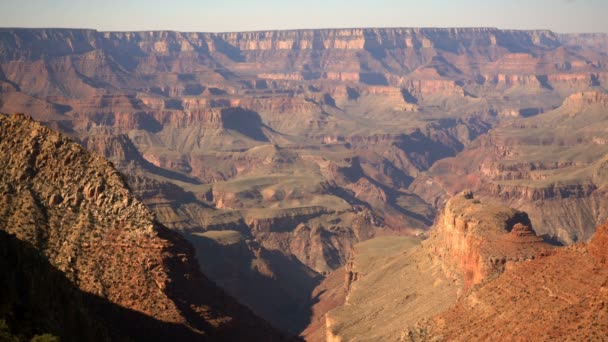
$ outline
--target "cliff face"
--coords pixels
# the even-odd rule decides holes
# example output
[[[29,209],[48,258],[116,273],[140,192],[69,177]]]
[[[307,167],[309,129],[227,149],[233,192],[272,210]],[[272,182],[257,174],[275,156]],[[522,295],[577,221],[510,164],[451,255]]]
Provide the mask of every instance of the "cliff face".
[[[325,311],[326,340],[341,341],[354,339],[426,341],[431,340],[445,340],[468,341],[472,339],[602,339],[606,330],[606,275],[606,225],[598,227],[591,242],[565,247],[557,247],[544,243],[534,232],[525,213],[502,206],[494,205],[475,199],[469,191],[455,196],[447,202],[444,210],[437,220],[429,238],[420,243],[413,240],[393,238],[375,238],[357,245],[342,274],[344,281],[336,285],[334,274],[320,288],[326,289],[332,283],[331,294],[321,298],[314,311],[318,315]],[[311,340],[321,340],[316,320],[307,331]]]
[[[478,200],[474,199],[472,193],[465,193],[453,197],[446,205],[442,213],[438,218],[429,238],[425,243],[443,262],[446,272],[457,278],[463,277],[465,289],[493,278],[499,275],[513,263],[534,259],[537,252],[542,248],[548,248],[530,227],[531,223],[526,213],[502,206],[483,204]]]
[[[49,29],[30,30],[26,29],[2,29],[2,39],[5,55],[12,59],[16,57],[38,58],[43,54],[58,56],[87,53],[97,48],[103,48],[114,51],[130,47],[146,53],[156,53],[161,54],[222,52],[228,54],[232,51],[279,51],[336,50],[411,49],[434,48],[446,51],[455,51],[459,47],[499,47],[515,52],[531,47],[552,48],[560,46],[559,36],[547,30],[529,31],[501,30],[490,28],[357,28],[353,29],[337,29],[270,31],[223,33],[191,33],[168,31],[138,32],[98,32],[93,30]],[[37,45],[41,41],[45,41],[49,44],[44,46]]]
[[[144,32],[99,32],[91,30],[44,29],[1,29],[0,34],[0,57],[4,80],[28,94],[39,97],[58,96],[77,98],[103,95],[108,87],[148,92],[174,97],[239,92],[239,86],[225,80],[246,75],[243,81],[260,90],[295,81],[339,81],[405,88],[417,95],[426,96],[436,93],[464,95],[461,84],[455,76],[473,81],[481,75],[490,82],[507,83],[511,86],[521,85],[519,79],[531,78],[540,87],[535,75],[554,74],[558,70],[534,56],[548,53],[562,45],[558,36],[549,31],[510,31],[487,28],[440,29],[408,28],[388,29],[301,30],[224,33],[187,33],[168,31]],[[561,56],[577,70],[592,70],[587,66],[570,62],[575,56]]]
[[[402,48],[427,48],[436,47],[440,49],[448,49],[454,40],[460,40],[464,47],[476,43],[480,46],[499,46],[504,47],[511,46],[513,42],[525,37],[521,44],[525,44],[552,47],[559,45],[558,37],[549,31],[503,31],[491,28],[456,28],[450,29],[428,28],[366,28],[362,29],[337,29],[315,30],[270,31],[235,33],[221,33],[216,35],[242,50],[305,50],[328,49],[359,50],[372,47],[389,49]]]
[[[0,177],[2,212],[0,224],[3,231],[15,235],[17,239],[34,247],[51,265],[62,273],[78,290],[106,301],[167,324],[144,326],[114,326],[109,312],[102,313],[102,318],[125,337],[142,338],[162,331],[168,336],[172,334],[186,338],[254,338],[258,336],[280,336],[265,323],[237,304],[200,273],[191,246],[180,237],[155,221],[154,216],[130,192],[122,176],[104,158],[89,153],[69,139],[23,116],[16,115],[9,118],[0,116],[0,140],[3,169]]]

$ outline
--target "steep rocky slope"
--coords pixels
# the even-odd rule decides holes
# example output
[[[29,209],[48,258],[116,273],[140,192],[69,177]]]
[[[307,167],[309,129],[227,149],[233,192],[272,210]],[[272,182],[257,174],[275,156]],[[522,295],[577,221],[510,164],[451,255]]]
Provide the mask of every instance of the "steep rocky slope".
[[[280,340],[284,338],[266,323],[236,302],[200,273],[192,248],[182,237],[156,222],[151,212],[132,195],[123,178],[103,157],[91,154],[71,140],[22,115],[0,116],[0,157],[3,167],[0,173],[0,227],[9,258],[19,262],[3,264],[7,275],[14,274],[14,282],[3,283],[7,292],[15,294],[8,297],[8,310],[2,312],[13,325],[37,324],[27,317],[29,311],[46,318],[44,325],[34,329],[48,328],[69,341],[88,336],[102,340],[105,334],[96,335],[96,331],[105,328],[118,337],[138,339],[190,339],[249,340],[270,339]],[[61,303],[63,297],[67,314],[81,311],[86,314],[72,323],[68,315],[55,326],[49,317],[53,308]],[[56,283],[59,298],[41,299],[42,303],[27,302],[27,290],[35,294],[34,301],[45,291],[52,291]],[[34,272],[38,268],[53,280],[45,285]],[[41,313],[34,312],[30,305],[41,305]],[[31,270],[17,268],[26,264],[36,268]],[[83,293],[70,300],[69,293]],[[75,328],[78,320],[82,321],[81,331]],[[29,284],[20,289],[13,288],[25,282]],[[87,332],[87,326],[96,329]],[[40,286],[40,290],[27,286]],[[95,316],[103,319],[98,323]]]
[[[85,304],[86,295],[81,292],[59,271],[53,268],[39,253],[34,247],[1,230],[0,235],[0,268],[4,276],[0,279],[0,289],[2,293],[0,300],[0,318],[6,325],[8,332],[16,338],[23,337],[15,341],[24,340],[29,341],[31,337],[37,334],[51,333],[55,336],[61,336],[64,340],[73,341],[83,340],[94,341],[110,341],[112,336],[116,341],[124,337],[116,334],[113,337],[91,307]],[[10,340],[0,332],[0,340]],[[103,305],[100,300],[97,305]]]
[[[608,298],[608,269],[606,265],[608,230],[605,225],[598,228],[592,240],[587,244],[581,244],[556,250],[551,253],[544,253],[533,261],[515,265],[496,280],[462,298],[453,308],[412,330],[409,335],[414,340],[425,341],[431,339],[457,341],[506,339],[543,341],[562,340],[604,340],[608,331],[608,310],[606,306]]]
[[[446,205],[442,213],[438,218],[429,238],[424,244],[441,260],[445,274],[453,274],[454,278],[462,278],[465,289],[494,278],[503,272],[514,263],[532,260],[540,249],[550,249],[549,245],[539,238],[531,227],[529,218],[526,213],[502,206],[483,203],[479,200],[474,198],[472,193],[466,192],[453,197]]]
[[[230,258],[230,262],[197,256],[200,265],[214,281],[276,325],[297,333],[308,324],[311,308],[310,292],[327,275],[346,264],[354,244],[379,235],[417,235],[430,227],[437,211],[445,202],[443,180],[425,178],[425,171],[444,158],[454,156],[494,126],[543,115],[557,107],[572,93],[605,90],[608,80],[606,50],[601,36],[562,36],[549,31],[523,31],[482,28],[454,29],[382,28],[372,29],[308,30],[221,33],[143,32],[106,32],[60,29],[0,29],[0,113],[26,112],[111,160],[126,178],[137,197],[153,211],[166,228],[181,231],[201,252],[210,248]],[[538,222],[538,210],[529,210],[536,229],[566,241],[589,238],[591,231],[582,223],[602,218],[601,195],[581,206],[559,199],[547,207],[547,212],[581,212],[557,217],[548,223]],[[475,184],[475,174],[462,178]],[[273,298],[264,296],[271,285]],[[512,197],[509,204],[521,208]],[[555,231],[545,227],[566,227]],[[572,229],[571,221],[581,222]]]

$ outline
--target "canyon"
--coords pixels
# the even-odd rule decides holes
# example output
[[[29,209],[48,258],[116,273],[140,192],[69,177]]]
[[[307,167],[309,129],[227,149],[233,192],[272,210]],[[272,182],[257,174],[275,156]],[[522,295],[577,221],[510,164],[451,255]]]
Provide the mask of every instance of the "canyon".
[[[557,244],[589,243],[598,227],[608,219],[606,177],[608,34],[558,34],[545,30],[502,30],[491,28],[378,28],[209,33],[162,31],[134,32],[103,32],[81,29],[4,29],[0,29],[0,113],[24,113],[108,160],[133,194],[121,210],[137,204],[146,217],[188,251],[188,272],[200,272],[207,287],[218,285],[231,297],[280,330],[312,340],[351,338],[358,333],[352,323],[392,317],[391,328],[372,338],[389,338],[461,335],[442,326],[438,314],[473,315],[476,308],[458,304],[482,284],[510,276],[511,264],[535,259],[538,245],[550,250]],[[413,281],[402,300],[379,314],[352,316],[386,304],[361,290],[369,280],[381,293],[403,285],[397,278],[383,279],[386,274],[410,274]],[[109,299],[158,319],[172,311],[147,311],[141,299]],[[53,206],[82,203],[75,190],[44,199]],[[42,250],[52,266],[72,277],[68,268],[74,262]],[[95,200],[106,186],[84,188],[79,191]],[[546,265],[526,271],[536,274],[560,258],[551,256]],[[474,200],[457,197],[464,190],[473,190]],[[17,236],[36,246],[37,236]],[[103,285],[90,285],[84,292],[102,291]],[[423,317],[435,319],[408,330]],[[27,181],[31,175],[24,171],[16,180]],[[464,212],[474,218],[454,219]],[[115,201],[103,197],[99,205]],[[174,314],[175,323],[185,320]]]
[[[437,181],[437,189],[427,192],[424,185],[420,184],[420,194],[426,194],[433,201],[443,201],[452,193],[468,189],[474,190],[479,196],[509,204],[530,214],[536,230],[540,233],[568,245],[578,241],[588,241],[595,232],[595,226],[608,220],[606,189],[607,146],[605,140],[605,125],[608,108],[608,97],[601,92],[591,91],[571,94],[561,106],[552,111],[512,123],[500,125],[456,156],[436,163],[427,173],[425,182]]]

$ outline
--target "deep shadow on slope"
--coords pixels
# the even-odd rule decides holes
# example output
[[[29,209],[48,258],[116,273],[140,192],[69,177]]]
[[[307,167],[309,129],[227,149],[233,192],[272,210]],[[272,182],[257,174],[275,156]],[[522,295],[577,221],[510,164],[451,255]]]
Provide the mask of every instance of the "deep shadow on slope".
[[[80,141],[81,145],[86,148],[94,151],[100,154],[106,158],[116,158],[115,154],[119,151],[124,155],[124,160],[120,160],[119,163],[126,165],[131,162],[145,170],[153,174],[173,180],[196,185],[201,184],[199,180],[179,172],[164,168],[159,167],[146,160],[141,154],[128,135],[124,134],[116,135],[108,135],[100,134],[96,136],[88,136]],[[104,147],[100,149],[95,145],[96,140],[105,140]]]
[[[209,238],[199,235],[189,234],[185,237],[195,246],[197,257],[203,271],[229,293],[244,304],[261,310],[255,313],[278,326],[286,328],[292,333],[299,333],[309,324],[313,302],[311,295],[315,287],[320,283],[321,279],[295,258],[286,256],[277,251],[270,251],[250,241],[242,241],[229,245],[223,245]],[[255,264],[256,259],[266,260],[269,270],[264,270],[265,265]],[[253,253],[260,254],[257,258]],[[269,271],[273,274],[263,274]]]
[[[22,115],[16,115],[9,118],[0,117],[0,158],[3,164],[0,174],[0,231],[15,233],[31,252],[26,255],[43,255],[21,267],[20,259],[11,255],[21,255],[21,247],[12,247],[13,254],[1,255],[9,250],[10,244],[0,250],[2,270],[16,268],[7,279],[5,295],[14,287],[13,295],[5,298],[11,302],[0,307],[18,327],[28,327],[19,321],[32,322],[33,329],[42,328],[36,316],[45,301],[53,303],[42,311],[49,324],[42,332],[55,333],[55,325],[87,327],[87,319],[82,323],[65,315],[63,305],[52,302],[65,297],[72,311],[83,310],[83,318],[91,312],[102,319],[90,318],[91,322],[102,321],[112,336],[94,333],[91,339],[71,327],[55,334],[68,337],[75,335],[73,340],[86,341],[99,339],[112,340],[125,336],[137,341],[175,340],[196,341],[205,338],[220,341],[281,341],[287,338],[226,294],[200,272],[192,247],[180,235],[157,223],[150,212],[140,203],[135,200],[126,185],[125,180],[107,160],[88,152],[71,140]],[[70,304],[71,293],[62,297],[61,292],[73,287],[77,302]],[[93,293],[103,298],[92,299],[79,292]],[[15,238],[13,244],[24,244]],[[10,273],[4,270],[2,277]],[[44,270],[33,272],[37,267]],[[80,194],[78,201],[72,199]],[[50,268],[56,272],[44,271]]]
[[[181,312],[194,328],[208,331],[207,321],[200,319],[200,313],[193,308],[199,306],[207,306],[218,312],[227,312],[233,320],[223,324],[220,329],[215,328],[218,334],[214,339],[220,337],[229,341],[257,341],[261,340],[268,341],[276,341],[287,340],[287,336],[281,336],[269,326],[235,300],[230,297],[199,271],[198,261],[183,262],[182,257],[187,256],[195,257],[195,248],[178,233],[160,225],[157,229],[160,237],[172,243],[168,254],[174,257],[165,259],[165,266],[168,270],[172,282],[168,285],[166,293],[176,304]],[[204,252],[198,249],[196,254]]]
[[[356,183],[361,179],[365,179],[375,186],[383,191],[387,196],[387,202],[391,208],[397,211],[401,214],[419,221],[430,227],[433,223],[433,218],[415,212],[399,205],[397,199],[404,194],[386,185],[379,182],[375,179],[367,175],[361,165],[360,157],[354,157],[349,167],[340,168],[340,172],[344,175],[349,182]],[[329,188],[331,193],[343,199],[352,205],[362,205],[368,208],[372,208],[369,204],[356,198],[349,192],[339,188],[338,187]],[[383,166],[388,169],[394,170],[394,177],[390,177],[396,182],[400,182],[403,186],[409,186],[414,178],[407,175],[390,163],[387,163]]]
[[[44,333],[50,333],[60,337],[62,341],[127,341],[131,340],[164,341],[184,340],[193,341],[209,340],[206,336],[180,325],[163,322],[135,311],[114,304],[103,298],[83,292],[72,284],[63,273],[52,266],[30,243],[20,240],[0,229],[0,269],[2,273],[0,280],[0,319],[5,319],[15,335],[28,336]]]
[[[268,138],[264,134],[262,130],[263,124],[260,115],[254,111],[238,107],[234,108],[222,109],[222,123],[224,128],[233,130],[257,141],[268,142]]]

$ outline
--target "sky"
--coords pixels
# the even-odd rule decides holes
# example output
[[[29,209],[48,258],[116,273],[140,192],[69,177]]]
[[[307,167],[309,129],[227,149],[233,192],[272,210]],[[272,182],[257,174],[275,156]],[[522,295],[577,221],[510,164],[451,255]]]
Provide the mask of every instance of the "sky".
[[[109,31],[173,30],[178,31],[215,32],[318,28],[373,27],[496,27],[506,29],[549,29],[559,33],[582,32],[608,32],[608,0],[371,0],[307,0],[303,1],[283,0],[93,0],[0,0],[0,27],[53,27],[86,28]]]

